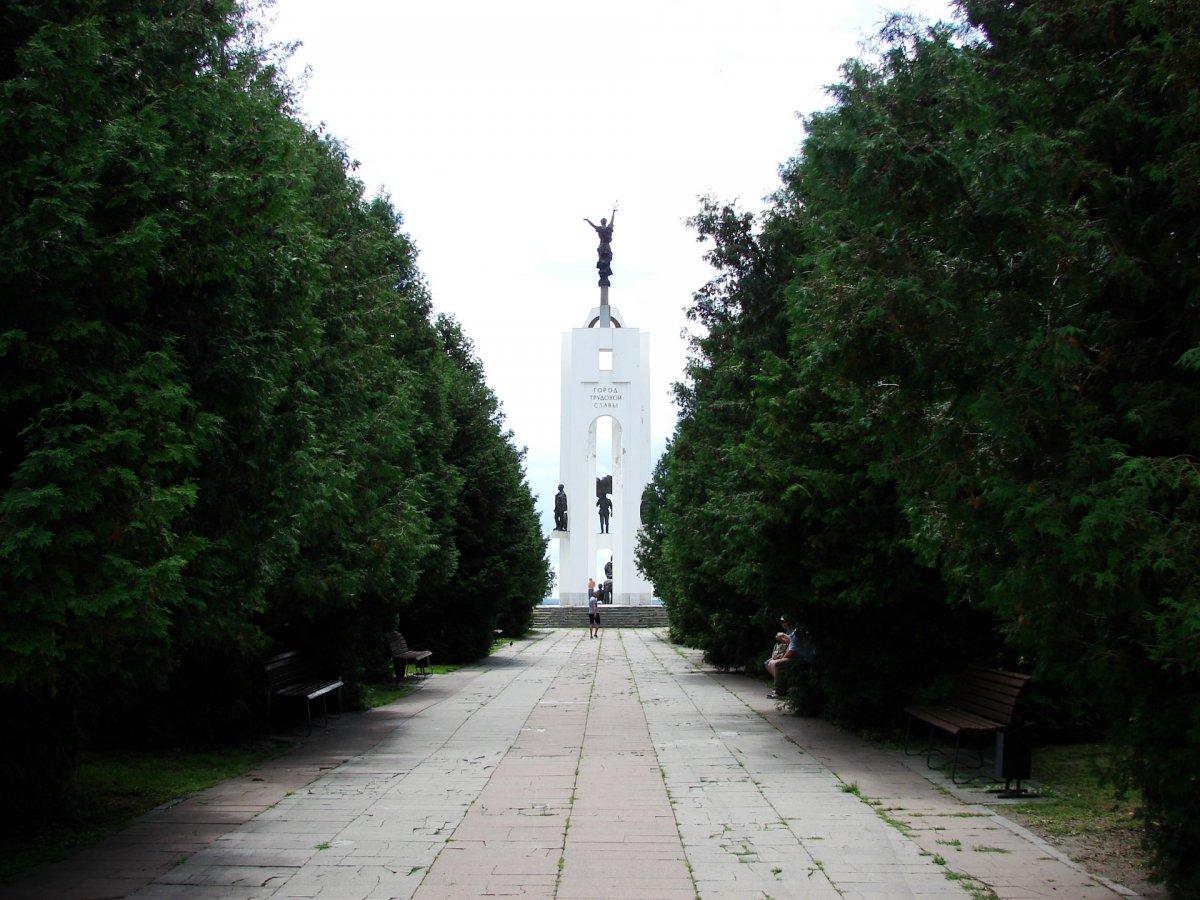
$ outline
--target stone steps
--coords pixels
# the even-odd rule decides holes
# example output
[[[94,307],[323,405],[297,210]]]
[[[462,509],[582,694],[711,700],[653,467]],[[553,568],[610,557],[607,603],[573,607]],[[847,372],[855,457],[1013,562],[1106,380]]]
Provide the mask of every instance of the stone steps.
[[[665,607],[657,606],[633,606],[601,605],[600,610],[602,627],[648,628],[655,627],[667,627],[668,623],[667,611]],[[587,628],[587,606],[539,606],[534,609],[532,624],[533,628],[563,628],[570,627]]]

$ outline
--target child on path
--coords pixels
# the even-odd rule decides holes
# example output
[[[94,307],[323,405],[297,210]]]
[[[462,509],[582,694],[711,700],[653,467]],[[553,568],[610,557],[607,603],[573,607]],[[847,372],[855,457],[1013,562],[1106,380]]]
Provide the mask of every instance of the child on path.
[[[589,638],[597,638],[600,626],[600,616],[598,608],[600,590],[596,589],[594,580],[589,579],[589,598],[588,602]]]

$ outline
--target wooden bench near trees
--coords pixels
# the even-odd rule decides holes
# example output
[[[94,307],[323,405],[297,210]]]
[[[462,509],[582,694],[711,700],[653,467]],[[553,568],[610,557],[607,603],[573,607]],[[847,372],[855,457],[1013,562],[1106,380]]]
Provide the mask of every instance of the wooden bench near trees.
[[[387,637],[397,675],[397,679],[402,681],[406,677],[408,663],[413,663],[416,674],[426,677],[430,674],[429,669],[432,653],[428,650],[414,650],[409,647],[402,633],[394,631],[388,633]]]
[[[318,674],[297,651],[285,651],[264,660],[263,665],[268,680],[267,715],[270,719],[272,699],[276,697],[298,698],[304,701],[307,728],[310,734],[312,726],[311,705],[314,700],[321,699],[326,725],[329,717],[328,700],[329,694],[336,694],[338,701],[338,716],[341,712],[341,691],[343,684],[342,680],[324,677]]]
[[[928,765],[933,768],[932,755],[939,752],[934,745],[935,732],[940,730],[955,740],[950,774],[952,781],[956,780],[964,736],[970,739],[981,739],[1001,733],[1012,726],[1018,701],[1029,679],[1027,675],[970,665],[960,679],[953,697],[944,705],[912,705],[905,708],[908,719],[904,751],[909,755],[925,754]],[[930,725],[925,748],[915,751],[909,750],[915,720]],[[981,768],[983,764],[983,747],[981,743],[977,748],[978,763],[972,763],[971,768]]]

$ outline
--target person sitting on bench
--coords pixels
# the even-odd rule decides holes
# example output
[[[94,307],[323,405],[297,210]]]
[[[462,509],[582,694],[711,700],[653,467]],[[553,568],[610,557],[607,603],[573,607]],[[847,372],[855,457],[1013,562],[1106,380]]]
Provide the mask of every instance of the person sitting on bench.
[[[781,672],[791,665],[811,663],[813,654],[811,644],[808,640],[807,633],[794,625],[786,615],[780,618],[781,630],[775,635],[776,649],[772,656],[765,664],[766,671],[773,677],[774,686],[768,695],[768,699],[782,699],[784,693],[781,689],[782,685]]]

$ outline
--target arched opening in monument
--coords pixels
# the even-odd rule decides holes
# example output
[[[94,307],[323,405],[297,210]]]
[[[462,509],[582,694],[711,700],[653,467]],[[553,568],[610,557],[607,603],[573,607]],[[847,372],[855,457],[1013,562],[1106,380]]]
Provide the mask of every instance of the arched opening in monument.
[[[596,579],[598,586],[604,586],[607,580],[612,584],[606,594],[607,601],[612,603],[612,594],[620,590],[620,574],[606,575],[606,566],[616,556],[615,551],[621,540],[619,523],[624,483],[622,467],[622,427],[614,416],[600,415],[592,421],[589,431],[589,486],[595,484],[594,496],[589,497],[590,515],[589,530],[595,534],[588,560],[590,577]],[[614,572],[610,565],[607,572]]]
[[[596,579],[597,587],[603,589],[602,602],[607,603],[612,603],[613,585],[612,568],[613,553],[608,550],[598,550],[595,556],[593,568],[596,574],[592,576]]]
[[[623,484],[621,468],[621,426],[613,416],[598,416],[592,423],[589,435],[589,468],[595,487],[594,497],[590,498],[592,527],[602,536],[610,534],[616,522],[617,501]],[[611,545],[602,542],[599,547],[611,549]]]

